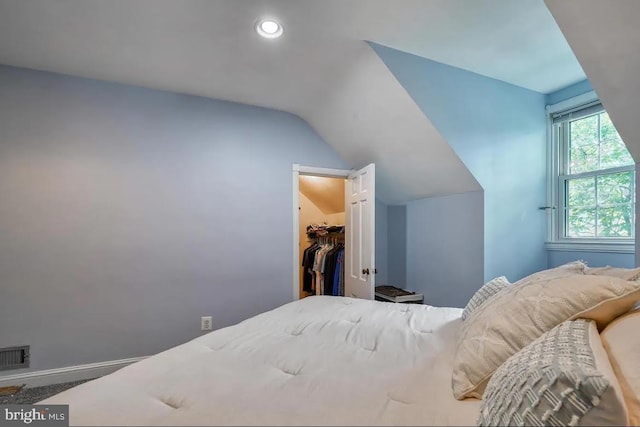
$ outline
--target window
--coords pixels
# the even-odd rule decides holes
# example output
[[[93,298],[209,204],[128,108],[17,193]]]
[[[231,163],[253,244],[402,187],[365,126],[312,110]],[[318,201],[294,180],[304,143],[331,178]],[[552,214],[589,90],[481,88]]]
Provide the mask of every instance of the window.
[[[598,101],[552,115],[554,144],[557,162],[554,175],[554,183],[556,196],[554,215],[554,235],[552,240],[566,242],[608,242],[613,243],[632,242],[635,232],[635,165],[632,158],[605,110]]]

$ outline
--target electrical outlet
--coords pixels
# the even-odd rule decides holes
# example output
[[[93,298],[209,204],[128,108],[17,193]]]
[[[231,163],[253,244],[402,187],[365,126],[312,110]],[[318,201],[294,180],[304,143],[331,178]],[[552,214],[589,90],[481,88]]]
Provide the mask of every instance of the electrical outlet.
[[[201,331],[205,331],[212,330],[212,316],[205,316],[201,317]]]

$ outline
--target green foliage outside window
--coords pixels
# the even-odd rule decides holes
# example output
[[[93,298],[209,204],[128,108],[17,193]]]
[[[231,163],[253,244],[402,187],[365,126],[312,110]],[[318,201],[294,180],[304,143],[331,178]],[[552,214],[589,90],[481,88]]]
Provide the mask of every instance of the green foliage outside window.
[[[569,122],[569,140],[566,165],[565,194],[565,237],[595,238],[596,237],[629,238],[634,236],[635,210],[635,174],[633,168],[634,162],[606,112],[597,114]]]

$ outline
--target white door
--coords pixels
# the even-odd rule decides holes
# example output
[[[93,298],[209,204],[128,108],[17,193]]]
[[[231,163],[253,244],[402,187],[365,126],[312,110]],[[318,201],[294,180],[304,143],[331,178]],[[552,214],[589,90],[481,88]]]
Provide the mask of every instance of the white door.
[[[375,274],[375,164],[369,164],[364,168],[349,175],[346,182],[345,201],[346,242],[345,247],[345,296],[366,299],[374,299]]]

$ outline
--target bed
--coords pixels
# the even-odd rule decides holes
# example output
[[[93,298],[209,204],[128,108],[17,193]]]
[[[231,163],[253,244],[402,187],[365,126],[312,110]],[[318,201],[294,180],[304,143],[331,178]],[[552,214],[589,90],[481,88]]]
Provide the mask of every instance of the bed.
[[[590,268],[578,261],[532,274],[512,284],[504,277],[495,278],[480,288],[463,309],[389,303],[328,296],[314,296],[288,304],[235,325],[211,333],[43,401],[47,404],[70,404],[70,425],[562,425],[640,425],[640,368],[636,359],[640,351],[640,309],[634,308],[640,300],[640,268]]]
[[[412,304],[397,304],[340,297],[315,296],[291,303],[249,319],[237,325],[210,333],[93,381],[86,383],[41,402],[45,404],[70,404],[70,425],[476,425],[480,403],[477,399],[456,400],[451,393],[451,376],[456,334],[460,325],[461,309]]]

